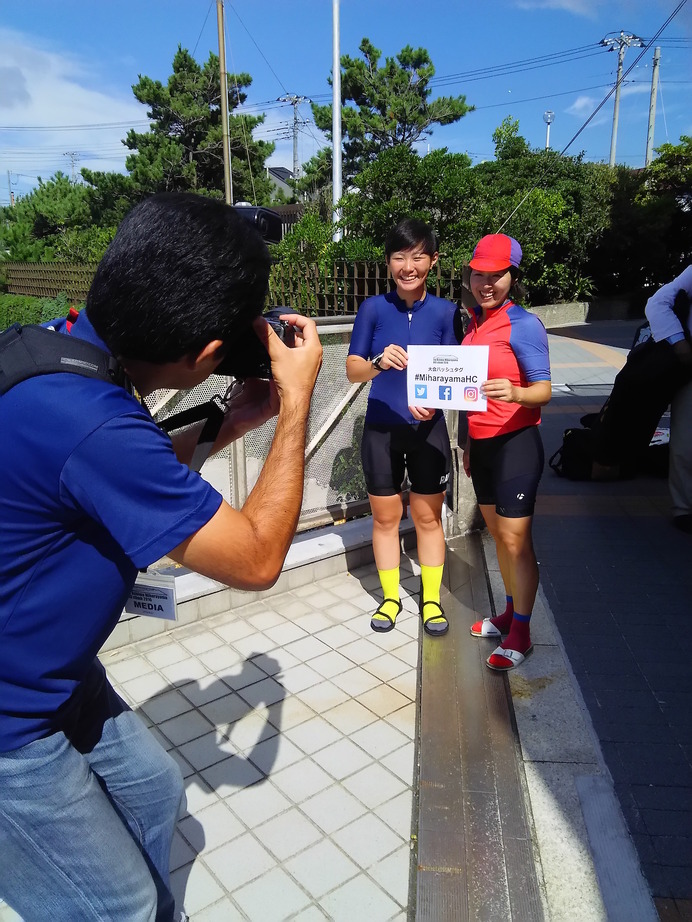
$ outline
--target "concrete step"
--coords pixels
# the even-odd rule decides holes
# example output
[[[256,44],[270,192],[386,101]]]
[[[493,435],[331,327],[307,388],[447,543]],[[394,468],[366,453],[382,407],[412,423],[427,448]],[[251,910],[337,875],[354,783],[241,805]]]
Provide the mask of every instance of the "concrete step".
[[[423,637],[420,716],[420,768],[416,921],[423,922],[452,919],[458,922],[504,919],[539,922],[545,918],[536,869],[531,824],[526,808],[525,784],[507,676],[492,673],[485,667],[486,646],[467,632],[475,613],[489,611],[488,589],[480,537],[477,533],[449,541],[443,605],[453,629],[443,638]]]

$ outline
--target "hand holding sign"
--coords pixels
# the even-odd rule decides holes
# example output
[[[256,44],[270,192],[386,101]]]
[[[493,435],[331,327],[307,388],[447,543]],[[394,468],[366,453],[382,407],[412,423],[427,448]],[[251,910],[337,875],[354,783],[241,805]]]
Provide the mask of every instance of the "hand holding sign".
[[[509,379],[503,378],[497,379],[490,379],[483,384],[481,390],[486,397],[503,402],[512,403],[516,402],[515,388]]]

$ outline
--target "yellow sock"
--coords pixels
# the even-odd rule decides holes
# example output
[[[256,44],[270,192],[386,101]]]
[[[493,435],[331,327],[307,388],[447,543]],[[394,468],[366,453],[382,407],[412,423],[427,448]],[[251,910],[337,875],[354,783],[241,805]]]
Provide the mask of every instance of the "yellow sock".
[[[444,565],[436,566],[431,566],[421,565],[421,579],[423,602],[433,601],[439,604],[440,600],[440,590]]]
[[[378,570],[378,574],[383,592],[384,600],[392,600],[392,602],[387,604],[383,603],[381,607],[393,620],[398,613],[398,605],[394,603],[399,602],[399,587],[400,569],[398,566],[394,568],[386,570]],[[382,616],[376,615],[377,619],[388,620]]]

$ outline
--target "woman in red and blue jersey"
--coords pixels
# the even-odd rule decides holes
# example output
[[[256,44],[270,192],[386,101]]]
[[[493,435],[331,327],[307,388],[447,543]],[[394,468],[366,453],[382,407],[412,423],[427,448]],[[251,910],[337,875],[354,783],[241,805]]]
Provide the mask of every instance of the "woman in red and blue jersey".
[[[373,519],[373,550],[384,598],[371,620],[372,630],[381,633],[391,631],[402,608],[399,587],[400,542],[399,525],[403,513],[402,486],[406,472],[410,482],[409,502],[416,533],[421,576],[420,612],[426,634],[437,636],[447,632],[449,625],[440,603],[440,589],[446,548],[440,515],[451,468],[451,451],[443,411],[408,405],[406,371],[409,345],[450,345],[458,343],[454,330],[455,304],[426,292],[426,278],[439,257],[436,233],[419,219],[403,219],[387,235],[384,248],[387,262],[396,290],[364,300],[356,316],[346,366],[349,382],[372,382],[368,399],[361,450],[363,468]]]
[[[506,595],[506,609],[501,615],[476,622],[470,629],[474,636],[504,639],[486,662],[491,669],[505,672],[520,664],[531,651],[530,620],[538,585],[538,568],[532,541],[532,521],[537,489],[544,465],[544,450],[539,432],[540,408],[552,398],[547,333],[540,319],[515,302],[522,250],[517,241],[503,233],[485,236],[476,245],[470,264],[470,289],[477,303],[462,344],[489,346],[488,380],[480,387],[487,400],[487,411],[468,412],[468,439],[464,454],[464,468],[472,481],[482,515],[494,540]]]

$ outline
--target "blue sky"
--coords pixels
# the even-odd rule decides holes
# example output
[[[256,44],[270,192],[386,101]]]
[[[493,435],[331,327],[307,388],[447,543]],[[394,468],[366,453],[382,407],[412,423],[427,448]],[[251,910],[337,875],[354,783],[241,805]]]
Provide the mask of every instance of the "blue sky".
[[[598,45],[603,38],[624,32],[650,40],[677,7],[679,0],[494,0],[490,3],[446,0],[340,0],[341,53],[355,56],[364,35],[387,56],[394,56],[407,44],[428,49],[436,69],[434,95],[463,95],[477,108],[455,125],[437,129],[419,148],[423,154],[429,145],[469,153],[474,163],[493,156],[492,132],[507,115],[519,119],[521,132],[533,147],[545,146],[544,111],[555,111],[549,142],[558,151],[565,147],[614,84],[618,54]],[[15,195],[27,194],[41,175],[45,180],[61,169],[69,175],[81,167],[122,171],[126,151],[120,142],[129,127],[146,129],[146,109],[133,98],[131,87],[141,74],[166,82],[177,45],[188,48],[200,62],[218,48],[215,0],[21,0],[0,0],[0,204],[8,204],[10,186]],[[293,94],[329,102],[331,90],[327,82],[332,63],[332,0],[256,0],[242,3],[226,0],[226,46],[228,71],[248,71],[254,79],[247,100],[248,113],[266,112],[266,122],[256,135],[278,142],[270,164],[292,167],[291,105],[277,103],[277,97]],[[661,60],[654,143],[676,142],[681,134],[692,134],[692,3],[687,3],[660,36]],[[643,56],[622,90],[616,160],[637,167],[644,164],[653,53],[653,46]],[[595,161],[609,161],[613,108],[612,97],[567,151]],[[326,141],[313,124],[303,125],[299,137],[299,160],[306,161]],[[630,47],[625,55],[625,71],[643,49]],[[307,102],[298,109],[302,120],[312,118]]]

